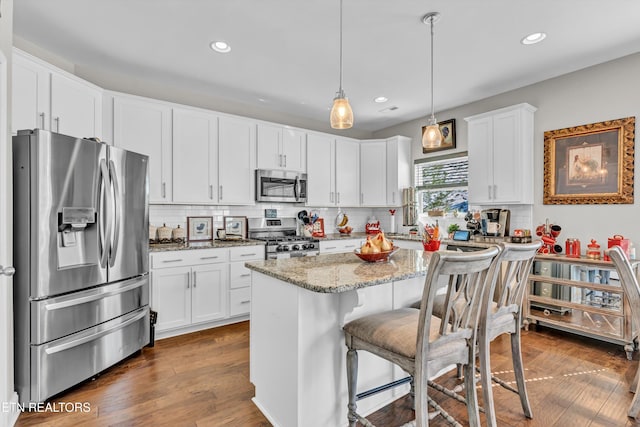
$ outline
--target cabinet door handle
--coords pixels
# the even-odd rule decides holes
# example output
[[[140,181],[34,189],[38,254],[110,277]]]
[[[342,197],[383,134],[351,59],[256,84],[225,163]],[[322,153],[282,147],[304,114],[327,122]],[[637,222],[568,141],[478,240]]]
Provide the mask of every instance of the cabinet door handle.
[[[246,274],[241,274],[240,277],[248,277],[252,275],[249,273],[244,273]]]
[[[396,191],[392,192],[392,204],[396,205],[395,204],[395,192]]]
[[[330,202],[333,203],[334,201],[334,192],[330,192]]]
[[[187,283],[186,288],[188,289],[190,288],[191,276],[190,274],[187,274]]]
[[[241,304],[246,304],[250,303],[250,300],[244,300],[239,303]]]
[[[39,115],[41,119],[41,129],[45,130],[45,113],[43,112],[39,114]]]
[[[163,198],[167,197],[166,196],[166,183],[164,182],[163,181],[161,189],[162,197]]]
[[[279,154],[279,166],[282,167],[284,166],[283,161],[283,155],[281,154]]]
[[[161,262],[165,263],[180,262],[184,260],[182,259],[171,259],[169,260],[164,260]]]
[[[497,199],[497,185],[494,184],[493,187],[493,199]]]
[[[56,124],[56,132],[60,132],[60,118],[55,116],[54,121]]]
[[[332,250],[337,248],[335,247],[327,247],[324,249],[328,250]]]
[[[220,257],[218,256],[208,256],[206,257],[200,257],[201,260],[214,259],[216,259]]]
[[[193,288],[196,288],[196,273],[194,270],[193,275]]]
[[[210,193],[209,195],[210,199],[214,200],[213,199],[213,185],[209,185],[209,193]]]
[[[491,199],[491,185],[489,185],[488,188],[488,199]]]
[[[219,187],[219,199],[222,200],[223,198],[223,187],[221,184]]]
[[[254,253],[248,253],[244,254],[239,255],[243,257],[250,256],[255,256],[258,254]]]
[[[364,203],[364,195],[365,194],[361,193],[360,198],[360,204],[363,205]]]
[[[287,158],[286,154],[283,156],[284,160],[284,165],[282,166],[286,167],[287,165]]]
[[[357,246],[355,245],[345,245],[345,249],[348,248],[354,248]]]

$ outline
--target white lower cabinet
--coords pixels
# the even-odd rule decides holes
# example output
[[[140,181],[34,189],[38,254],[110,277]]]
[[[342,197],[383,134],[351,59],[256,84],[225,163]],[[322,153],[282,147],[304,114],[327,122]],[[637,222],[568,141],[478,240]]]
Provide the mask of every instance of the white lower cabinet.
[[[249,261],[265,259],[265,250],[264,246],[259,246],[242,246],[230,248],[230,252],[229,305],[229,316],[237,316],[249,314],[250,310],[251,284],[251,271],[244,266],[245,262]]]
[[[344,240],[336,240],[320,241],[320,254],[340,253],[344,253],[353,252],[357,248],[359,248],[364,239],[348,239]]]
[[[264,259],[264,245],[253,246],[240,246],[228,248],[157,252],[151,254],[151,308],[158,313],[156,327],[156,331],[160,338],[245,320],[250,310],[251,280],[250,272],[243,264],[248,261]]]

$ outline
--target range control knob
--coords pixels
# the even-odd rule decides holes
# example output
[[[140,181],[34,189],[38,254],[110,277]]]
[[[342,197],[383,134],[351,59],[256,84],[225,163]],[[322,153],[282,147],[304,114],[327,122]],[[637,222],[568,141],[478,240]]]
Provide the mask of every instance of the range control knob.
[[[289,246],[282,246],[282,251],[289,251],[290,247],[289,249]]]
[[[293,245],[292,250],[296,251],[299,250],[300,250],[300,246],[296,244],[297,245]]]
[[[310,243],[307,245],[307,249],[313,249],[315,248],[315,244],[314,243]]]

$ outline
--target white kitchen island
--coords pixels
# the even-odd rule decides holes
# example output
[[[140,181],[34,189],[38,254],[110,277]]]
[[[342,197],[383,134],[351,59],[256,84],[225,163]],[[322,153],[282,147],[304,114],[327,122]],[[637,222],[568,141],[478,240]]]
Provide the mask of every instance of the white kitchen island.
[[[347,426],[347,388],[345,360],[346,354],[342,325],[356,318],[372,313],[407,306],[421,297],[430,253],[417,250],[399,249],[387,263],[366,263],[351,253],[322,255],[310,257],[247,262],[246,266],[252,270],[251,323],[250,332],[250,379],[255,387],[254,402],[275,427]],[[365,352],[359,353],[358,393],[408,376],[390,363]],[[358,402],[359,413],[369,414],[409,392],[406,384]]]

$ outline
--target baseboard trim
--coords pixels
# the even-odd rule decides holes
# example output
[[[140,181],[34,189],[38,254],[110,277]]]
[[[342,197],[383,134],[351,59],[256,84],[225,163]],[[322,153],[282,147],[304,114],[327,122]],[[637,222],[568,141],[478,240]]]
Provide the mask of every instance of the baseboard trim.
[[[156,332],[155,340],[159,340],[172,337],[194,332],[241,322],[249,320],[249,314],[225,319],[217,321],[201,323],[173,329]]]

